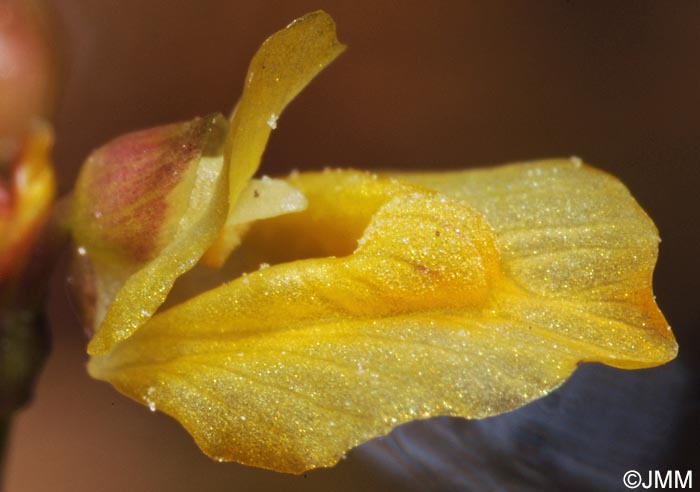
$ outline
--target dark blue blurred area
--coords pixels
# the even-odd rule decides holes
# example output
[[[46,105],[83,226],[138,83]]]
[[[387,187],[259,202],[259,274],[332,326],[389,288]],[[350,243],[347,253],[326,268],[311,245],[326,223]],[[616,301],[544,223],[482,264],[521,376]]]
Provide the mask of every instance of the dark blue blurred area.
[[[597,364],[583,364],[567,382],[555,392],[518,410],[487,419],[470,421],[456,418],[438,418],[401,426],[388,436],[358,450],[359,455],[391,474],[396,482],[396,490],[415,491],[576,491],[628,491],[621,479],[627,470],[638,470],[645,478],[650,470],[679,470],[685,475],[686,470],[694,470],[696,481],[700,454],[697,420],[700,416],[700,395],[697,375],[680,359],[661,367],[636,371],[624,371]]]

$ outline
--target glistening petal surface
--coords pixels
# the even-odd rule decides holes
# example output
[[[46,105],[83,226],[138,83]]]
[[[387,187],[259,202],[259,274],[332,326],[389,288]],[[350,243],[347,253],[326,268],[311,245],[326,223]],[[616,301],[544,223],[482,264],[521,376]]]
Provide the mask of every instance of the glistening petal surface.
[[[174,416],[187,428],[204,451],[214,458],[294,473],[320,466],[331,466],[351,447],[390,430],[397,423],[437,415],[482,417],[513,409],[546,394],[565,380],[580,361],[599,361],[622,367],[645,367],[663,363],[675,357],[676,344],[650,293],[658,236],[652,223],[619,182],[601,172],[566,161],[549,161],[462,173],[400,176],[400,180],[351,171],[301,174],[288,179],[309,201],[305,211],[254,223],[235,255],[238,270],[251,272],[154,316],[131,337],[90,362],[91,375],[109,381],[128,396]],[[252,269],[261,260],[273,265],[259,270]]]
[[[626,350],[624,355],[609,354],[609,358],[601,361],[617,367],[638,368],[657,365],[675,357],[677,346],[671,330],[655,302],[652,289],[652,276],[658,253],[659,236],[656,227],[619,180],[603,172],[585,165],[576,158],[504,166],[496,172],[488,169],[443,173],[401,174],[400,178],[435,189],[472,206],[492,225],[498,236],[504,274],[529,301],[510,302],[502,306],[504,312],[518,313],[534,324],[555,327],[567,336]],[[590,325],[589,336],[571,332],[571,327]],[[542,298],[548,301],[547,307],[537,304]]]

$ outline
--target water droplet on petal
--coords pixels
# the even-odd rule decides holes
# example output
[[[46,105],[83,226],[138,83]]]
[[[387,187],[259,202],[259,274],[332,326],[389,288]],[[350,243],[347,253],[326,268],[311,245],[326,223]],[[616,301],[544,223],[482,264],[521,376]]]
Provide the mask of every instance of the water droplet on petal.
[[[268,126],[273,130],[277,128],[277,120],[278,118],[276,114],[272,112],[267,122]]]

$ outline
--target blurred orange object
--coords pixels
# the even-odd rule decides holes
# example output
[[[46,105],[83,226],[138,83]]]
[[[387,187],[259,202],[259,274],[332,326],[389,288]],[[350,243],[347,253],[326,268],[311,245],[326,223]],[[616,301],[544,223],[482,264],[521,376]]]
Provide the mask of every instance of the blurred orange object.
[[[10,163],[17,154],[27,132],[31,130],[33,118],[46,114],[52,99],[52,61],[54,57],[49,43],[45,9],[37,1],[15,0],[5,0],[0,5],[0,163]]]
[[[55,177],[49,156],[53,140],[52,131],[46,123],[36,121],[19,156],[12,166],[9,182],[0,181],[0,289],[4,289],[10,283],[21,273],[35,240],[47,218],[55,195]]]

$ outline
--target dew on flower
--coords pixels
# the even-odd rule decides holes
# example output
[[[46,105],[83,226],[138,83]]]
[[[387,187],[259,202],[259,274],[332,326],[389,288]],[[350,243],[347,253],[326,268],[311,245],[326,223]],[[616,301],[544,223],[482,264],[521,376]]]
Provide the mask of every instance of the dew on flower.
[[[267,125],[273,130],[277,128],[277,122],[278,116],[273,113],[272,113],[267,121]]]

